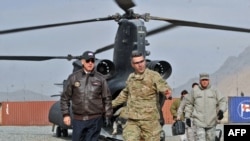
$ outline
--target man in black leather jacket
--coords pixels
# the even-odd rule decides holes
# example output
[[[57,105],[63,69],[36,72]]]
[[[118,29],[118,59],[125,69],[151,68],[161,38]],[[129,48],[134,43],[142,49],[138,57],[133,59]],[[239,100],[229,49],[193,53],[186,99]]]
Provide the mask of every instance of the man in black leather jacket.
[[[110,119],[112,116],[113,111],[111,102],[112,98],[106,81],[104,77],[98,72],[94,70],[95,63],[95,57],[94,53],[90,51],[85,51],[81,57],[81,61],[84,68],[74,72],[68,77],[66,86],[61,96],[60,102],[61,106],[61,111],[63,115],[63,120],[65,124],[69,126],[72,124],[73,128],[72,141],[97,141],[100,134],[101,128],[103,124],[103,118],[105,118],[104,125],[108,126],[112,125]],[[70,113],[70,100],[72,104],[72,110],[73,116],[71,120]]]

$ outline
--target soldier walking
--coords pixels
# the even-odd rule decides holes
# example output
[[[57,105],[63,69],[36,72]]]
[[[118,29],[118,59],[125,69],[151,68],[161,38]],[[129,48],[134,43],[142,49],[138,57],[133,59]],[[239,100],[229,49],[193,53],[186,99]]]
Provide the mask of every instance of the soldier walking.
[[[167,95],[167,97],[171,95],[171,89],[165,80],[161,77],[159,73],[146,68],[146,61],[142,53],[137,51],[133,51],[131,57],[131,64],[134,69],[134,72],[130,74],[126,82],[126,86],[120,93],[112,102],[113,109],[119,105],[126,103],[126,107],[127,117],[128,118],[123,130],[123,137],[125,141],[139,141],[142,139],[145,141],[160,141],[160,133],[162,129],[159,121],[160,119],[160,111],[158,97],[159,92],[163,94],[164,96]]]

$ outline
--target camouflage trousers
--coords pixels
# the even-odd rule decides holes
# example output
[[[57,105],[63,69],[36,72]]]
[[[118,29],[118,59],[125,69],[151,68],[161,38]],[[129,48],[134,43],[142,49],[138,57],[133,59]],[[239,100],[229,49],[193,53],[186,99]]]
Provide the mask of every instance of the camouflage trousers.
[[[195,132],[192,126],[190,127],[189,128],[186,124],[186,134],[185,132],[187,139],[187,141],[195,141]]]
[[[196,137],[195,132],[195,131],[193,123],[193,121],[191,118],[191,127],[189,127],[185,122],[186,130],[185,132],[187,133],[185,133],[187,138],[187,141],[195,141],[195,135]]]
[[[216,133],[216,127],[212,127],[208,128],[198,127],[194,125],[194,128],[193,129],[195,130],[196,136],[195,134],[196,140],[197,141],[215,141]]]
[[[161,126],[159,122],[159,120],[151,120],[147,121],[143,120],[134,120],[128,119],[126,123],[123,130],[123,137],[125,141],[160,141],[160,138]]]
[[[180,141],[195,141],[195,137],[194,132],[192,128],[193,127],[187,127],[187,125],[185,125],[186,127],[185,133],[183,135],[179,135],[180,139]]]

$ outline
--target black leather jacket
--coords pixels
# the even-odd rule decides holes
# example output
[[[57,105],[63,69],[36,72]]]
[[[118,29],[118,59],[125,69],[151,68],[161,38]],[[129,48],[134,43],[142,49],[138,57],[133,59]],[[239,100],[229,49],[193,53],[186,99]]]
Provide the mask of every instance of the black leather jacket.
[[[70,101],[71,99],[72,107],[72,112],[75,119],[89,120],[90,119],[102,116],[109,117],[111,117],[113,112],[112,105],[111,103],[112,99],[107,83],[104,77],[99,73],[95,71],[94,71],[89,74],[86,74],[82,69],[75,72],[70,75],[69,76],[66,83],[67,83],[61,96],[60,102],[61,106],[61,111],[63,115],[63,116],[70,115]]]

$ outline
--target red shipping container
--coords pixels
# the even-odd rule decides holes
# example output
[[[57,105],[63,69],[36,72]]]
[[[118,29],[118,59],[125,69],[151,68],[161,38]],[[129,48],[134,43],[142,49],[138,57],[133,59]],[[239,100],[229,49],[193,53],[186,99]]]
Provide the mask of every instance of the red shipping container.
[[[1,115],[0,113],[1,119],[1,125],[13,125],[32,126],[47,125],[51,125],[51,124],[48,119],[48,115],[50,108],[56,101],[24,101],[20,102],[2,102],[1,105]]]
[[[171,104],[178,98],[174,98],[171,100],[165,100],[164,104],[162,108],[162,111],[164,119],[164,123],[166,124],[170,124],[174,123],[173,117],[170,111]]]

